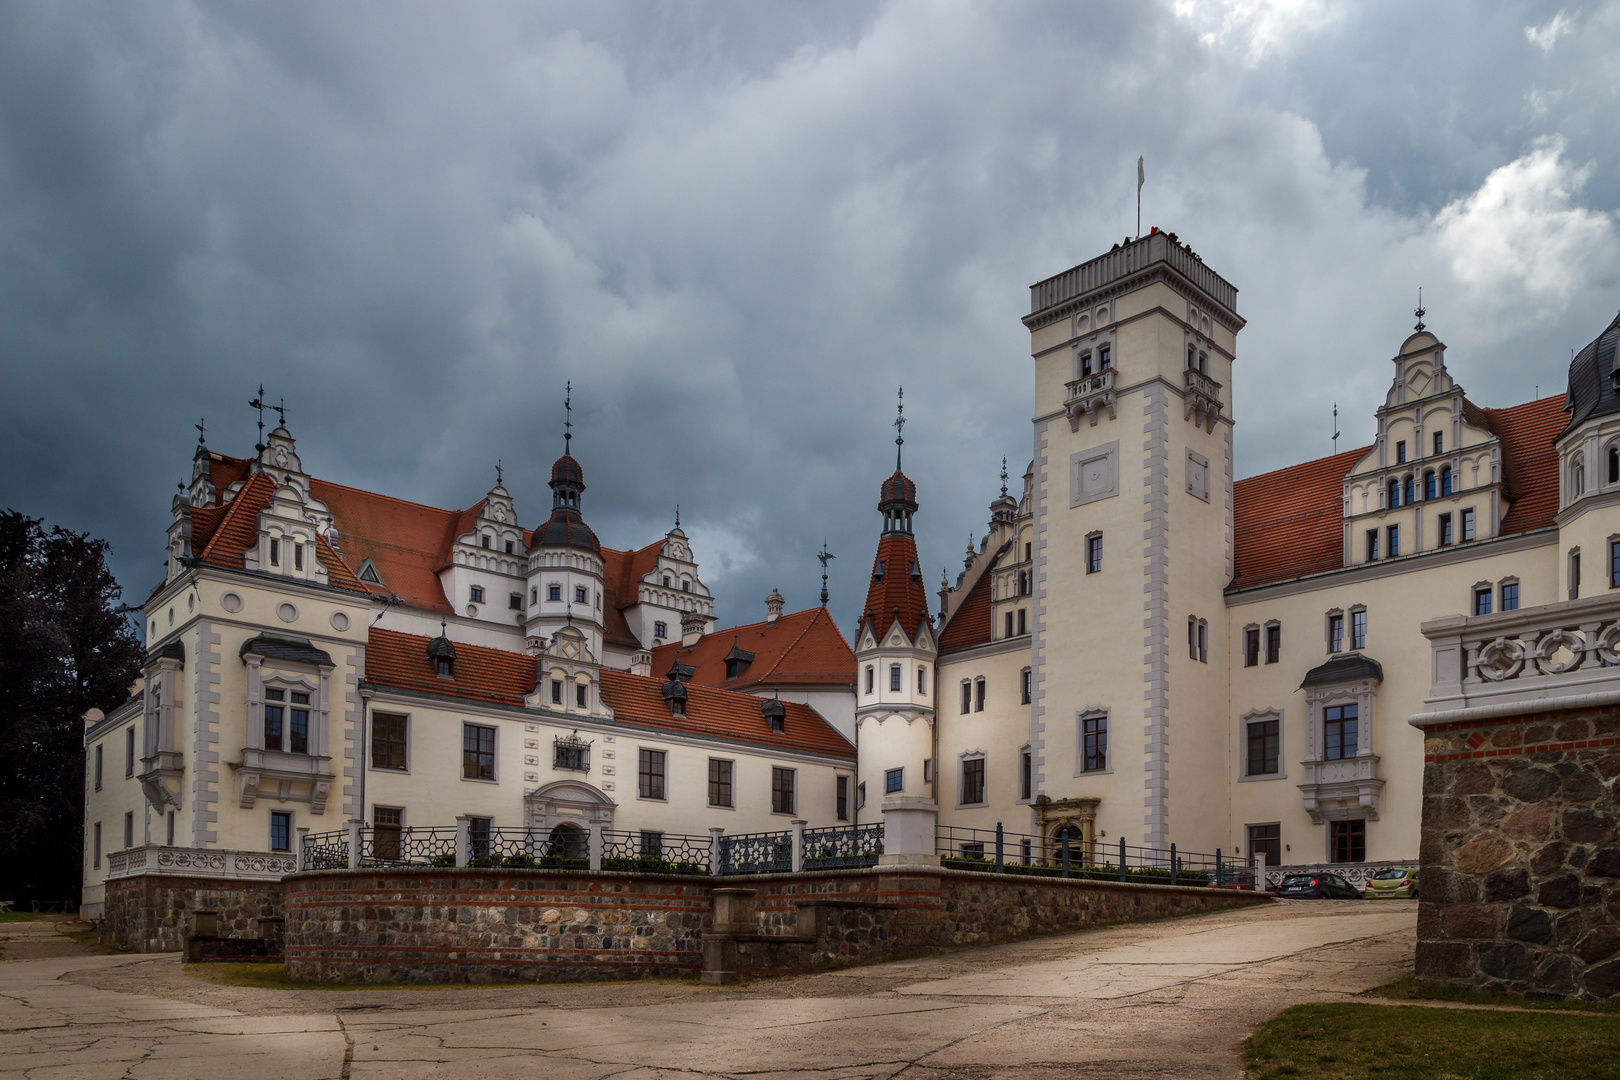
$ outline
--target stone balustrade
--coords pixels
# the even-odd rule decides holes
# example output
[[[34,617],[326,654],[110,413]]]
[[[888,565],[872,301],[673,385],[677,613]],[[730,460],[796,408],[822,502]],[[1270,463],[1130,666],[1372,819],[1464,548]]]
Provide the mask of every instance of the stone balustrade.
[[[136,876],[151,875],[269,881],[279,881],[282,876],[297,871],[294,854],[213,849],[194,849],[155,845],[145,845],[107,854],[107,881]]]

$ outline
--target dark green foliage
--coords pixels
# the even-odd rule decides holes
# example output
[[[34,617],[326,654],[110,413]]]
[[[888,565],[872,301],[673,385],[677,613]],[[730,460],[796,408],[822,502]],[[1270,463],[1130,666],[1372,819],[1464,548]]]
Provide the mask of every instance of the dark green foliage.
[[[119,606],[120,588],[106,567],[106,542],[56,527],[46,531],[40,522],[8,509],[0,517],[0,898],[21,902],[37,899],[78,901],[82,878],[83,811],[86,786],[83,715],[92,708],[109,711],[126,701],[143,661],[143,648]]]
[[[1048,877],[1062,877],[1061,864],[1036,862],[1028,865],[1010,860],[1004,861],[1003,874]],[[1118,882],[1120,878],[1118,866],[1102,865],[1082,865],[1077,861],[1070,866],[1069,878]],[[994,859],[986,857],[944,856],[940,864],[945,868],[996,873]],[[1168,869],[1127,867],[1125,881],[1131,883],[1171,885],[1171,873]],[[1176,886],[1208,886],[1211,882],[1211,875],[1202,871],[1182,869],[1175,874]]]

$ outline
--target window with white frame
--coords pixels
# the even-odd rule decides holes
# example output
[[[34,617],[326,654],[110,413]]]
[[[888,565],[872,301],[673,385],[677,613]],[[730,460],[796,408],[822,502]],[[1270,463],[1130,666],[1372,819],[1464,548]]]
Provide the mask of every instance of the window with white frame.
[[[967,680],[963,680],[960,687],[960,712],[965,715],[971,711],[971,698],[972,692],[971,683]]]
[[[1108,770],[1108,713],[1100,711],[1083,713],[1080,718],[1080,744],[1082,772],[1099,772]]]
[[[985,774],[986,762],[983,756],[964,758],[961,763],[960,796],[960,804],[965,806],[983,804],[986,800],[986,779]]]
[[[1027,746],[1020,749],[1019,758],[1019,772],[1018,781],[1019,799],[1022,803],[1032,800],[1033,776],[1033,757],[1031,749]]]
[[[468,723],[463,725],[463,748],[462,775],[464,779],[491,781],[496,779],[495,756],[496,728]]]
[[[791,768],[772,767],[772,812],[780,814],[794,814],[796,806],[796,770]]]
[[[904,768],[893,768],[885,771],[885,794],[895,794],[903,791],[904,783]]]
[[[309,689],[295,689],[292,685],[271,686],[263,689],[263,744],[265,749],[296,754],[309,754],[311,695]]]
[[[277,852],[287,852],[291,850],[292,825],[292,813],[285,811],[272,811],[270,815],[270,850]]]
[[[408,719],[407,715],[377,712],[372,715],[371,759],[372,769],[381,769],[403,771],[407,769],[407,735]]]
[[[902,666],[899,664],[891,664],[889,674],[890,675],[889,682],[891,692],[898,692],[902,690]]]
[[[483,587],[478,585],[471,585],[469,599],[473,603],[483,603],[485,599],[485,591]]]

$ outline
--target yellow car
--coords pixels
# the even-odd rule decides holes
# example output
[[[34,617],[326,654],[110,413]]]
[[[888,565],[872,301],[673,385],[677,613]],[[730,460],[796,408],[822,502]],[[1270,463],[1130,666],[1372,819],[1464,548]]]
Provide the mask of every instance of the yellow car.
[[[1367,899],[1417,898],[1419,894],[1419,870],[1415,868],[1393,868],[1377,871],[1369,880],[1363,895]]]

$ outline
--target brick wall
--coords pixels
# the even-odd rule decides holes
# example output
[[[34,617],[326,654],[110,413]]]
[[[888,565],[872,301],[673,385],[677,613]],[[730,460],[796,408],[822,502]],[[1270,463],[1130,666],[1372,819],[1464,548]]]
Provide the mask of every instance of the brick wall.
[[[153,874],[114,879],[105,885],[105,904],[99,930],[100,942],[125,950],[141,952],[181,951],[185,935],[191,930],[193,912],[206,911],[215,913],[219,937],[258,938],[265,932],[279,933],[279,927],[261,922],[281,915],[284,887],[280,881],[241,881]]]
[[[1421,850],[1420,904],[1416,969],[1419,983],[1442,983],[1543,996],[1595,999],[1620,998],[1620,786],[1620,709],[1613,708],[1514,717],[1427,727]]]
[[[703,965],[703,934],[712,926],[712,879],[565,871],[461,870],[424,868],[393,871],[323,871],[286,878],[286,963],[289,976],[308,980],[383,983],[510,981],[576,981],[641,977],[697,977]],[[794,972],[1136,917],[1195,912],[1266,901],[1266,897],[1218,890],[1010,877],[958,871],[909,868],[729,878],[719,884],[756,890],[756,929],[763,935],[793,935],[807,924],[799,911],[808,902],[815,906],[813,937],[740,943],[739,973],[753,976]]]

